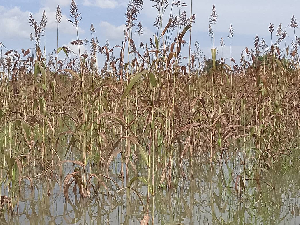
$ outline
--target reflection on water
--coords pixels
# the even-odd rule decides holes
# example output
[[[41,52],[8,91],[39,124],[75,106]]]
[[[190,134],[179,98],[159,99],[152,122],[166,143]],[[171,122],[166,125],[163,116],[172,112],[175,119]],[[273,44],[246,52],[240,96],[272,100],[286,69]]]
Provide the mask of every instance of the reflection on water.
[[[112,173],[106,177],[104,170],[91,180],[89,188],[89,197],[83,199],[80,195],[80,187],[73,182],[69,185],[68,193],[64,192],[65,178],[60,179],[59,172],[54,173],[46,178],[42,176],[31,183],[31,179],[23,179],[21,183],[21,189],[19,194],[13,193],[18,197],[12,198],[13,212],[2,200],[1,219],[1,224],[144,224],[140,221],[151,224],[296,224],[300,224],[300,195],[299,160],[290,164],[285,162],[272,169],[256,168],[252,166],[249,170],[249,163],[245,164],[245,160],[223,160],[216,164],[204,163],[197,159],[182,162],[180,167],[175,162],[171,174],[171,183],[162,182],[162,176],[157,176],[154,181],[155,187],[147,187],[142,178],[148,178],[148,172],[143,165],[137,166],[134,176],[128,173],[126,178],[126,167],[120,167],[120,158],[111,167]],[[13,196],[7,185],[2,184],[1,196]],[[67,175],[73,172],[76,165],[66,163],[64,170]],[[160,166],[156,166],[157,174],[159,174]],[[123,188],[129,184],[131,188]]]

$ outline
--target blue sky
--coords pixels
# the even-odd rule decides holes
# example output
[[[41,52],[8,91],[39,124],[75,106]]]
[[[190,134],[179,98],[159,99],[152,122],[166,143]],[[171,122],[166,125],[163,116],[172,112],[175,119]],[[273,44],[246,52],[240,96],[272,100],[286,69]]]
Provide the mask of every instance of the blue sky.
[[[197,40],[200,44],[202,51],[209,57],[211,45],[211,41],[208,32],[208,21],[211,13],[212,5],[215,4],[218,17],[217,24],[213,27],[215,34],[215,46],[219,48],[219,57],[221,56],[220,39],[222,36],[225,40],[224,57],[229,58],[229,41],[227,37],[230,23],[233,24],[234,32],[234,36],[232,40],[232,56],[238,60],[241,52],[246,46],[252,48],[254,37],[257,35],[264,38],[269,45],[270,41],[270,34],[268,30],[270,22],[274,23],[275,33],[280,22],[287,30],[289,35],[289,39],[293,40],[293,31],[288,26],[293,15],[300,19],[300,0],[288,0],[284,1],[278,0],[217,0],[213,1],[209,0],[193,0],[193,11],[196,15],[196,22],[193,27],[193,43]],[[69,42],[76,39],[76,30],[68,20],[71,16],[69,11],[71,0],[0,0],[0,41],[9,49],[15,49],[17,50],[31,48],[33,45],[29,38],[30,33],[33,32],[33,28],[29,26],[28,20],[30,11],[36,20],[40,21],[44,9],[46,12],[48,23],[46,29],[46,35],[41,39],[41,44],[46,46],[47,52],[50,52],[56,48],[56,31],[55,14],[57,5],[60,5],[63,16],[60,26],[60,32],[59,45],[69,45]],[[80,30],[79,34],[80,38],[91,38],[89,29],[92,22],[96,30],[96,35],[101,45],[105,44],[107,38],[111,45],[120,44],[124,37],[123,33],[125,20],[125,14],[128,0],[76,0],[79,10],[82,15],[82,19],[79,24]],[[144,34],[141,38],[142,41],[147,41],[157,30],[152,26],[158,11],[152,7],[153,3],[149,0],[144,0],[144,8],[138,18],[142,23],[144,27]],[[191,0],[186,0],[188,7],[182,8],[188,11],[188,16],[190,11],[189,5]],[[299,33],[300,32],[297,28],[296,34]]]

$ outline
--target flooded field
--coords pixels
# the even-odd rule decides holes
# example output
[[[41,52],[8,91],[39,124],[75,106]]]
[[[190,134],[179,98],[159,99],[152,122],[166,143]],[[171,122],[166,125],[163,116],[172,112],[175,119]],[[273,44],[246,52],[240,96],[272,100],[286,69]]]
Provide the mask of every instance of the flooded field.
[[[216,5],[212,6],[212,13],[209,19],[209,35],[212,41],[211,58],[202,57],[199,43],[191,43],[192,29],[196,18],[194,14],[187,16],[186,11],[178,10],[178,15],[171,15],[166,25],[161,19],[166,10],[162,7],[163,0],[153,6],[159,11],[155,25],[157,31],[147,44],[133,42],[132,28],[142,28],[135,23],[143,7],[143,1],[130,1],[127,8],[124,40],[120,45],[110,46],[108,42],[101,46],[94,35],[95,29],[91,23],[91,39],[80,40],[78,24],[81,18],[76,2],[72,0],[70,7],[70,21],[77,31],[77,40],[71,42],[78,50],[78,54],[66,46],[59,47],[58,40],[59,24],[63,16],[58,5],[56,14],[57,49],[46,57],[46,50],[42,51],[41,40],[45,32],[47,18],[45,10],[39,23],[31,13],[29,17],[29,24],[35,31],[31,38],[36,47],[21,52],[11,49],[3,53],[4,47],[1,41],[0,94],[0,224],[167,224],[171,225],[192,224],[300,224],[299,208],[300,204],[300,74],[298,49],[300,40],[296,35],[297,22],[293,15],[291,22],[295,39],[289,45],[286,41],[287,33],[280,24],[275,39],[274,24],[270,24],[271,46],[267,45],[265,39],[255,36],[253,49],[245,47],[239,60],[220,58],[215,47],[214,26],[217,21]],[[179,1],[169,6],[177,9],[188,5]],[[102,69],[97,66],[98,54],[104,59]],[[86,44],[90,47],[89,51],[82,53],[79,46]],[[234,31],[231,24],[228,37],[232,39]],[[183,54],[185,45],[189,47],[188,57]]]
[[[110,168],[109,174],[105,175],[105,171],[95,179],[86,167],[85,174],[81,174],[83,168],[67,163],[64,167],[64,175],[71,174],[75,171],[80,172],[80,181],[84,175],[91,180],[85,189],[89,195],[84,198],[80,191],[81,185],[74,175],[74,182],[66,189],[66,179],[60,179],[59,171],[48,171],[49,177],[42,175],[31,183],[25,178],[21,183],[20,194],[8,204],[4,205],[1,214],[1,224],[148,224],[198,224],[300,224],[300,185],[299,172],[300,164],[299,158],[286,157],[286,161],[280,162],[271,169],[260,168],[250,164],[245,158],[239,157],[234,160],[229,158],[220,160],[219,163],[208,164],[199,157],[188,161],[182,161],[180,166],[175,161],[172,173],[168,185],[163,185],[162,178],[155,176],[153,184],[145,185],[148,171],[144,166],[138,164],[135,173],[131,174],[122,163],[119,156]],[[2,195],[11,195],[6,186],[2,184]],[[158,166],[155,170],[163,170]]]

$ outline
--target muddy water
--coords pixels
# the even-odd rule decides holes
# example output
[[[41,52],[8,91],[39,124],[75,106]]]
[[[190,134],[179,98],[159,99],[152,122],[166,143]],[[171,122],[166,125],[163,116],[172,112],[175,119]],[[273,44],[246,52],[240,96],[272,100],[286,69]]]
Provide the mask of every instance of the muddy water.
[[[71,183],[66,194],[65,183],[67,174],[73,173],[76,165],[71,163],[65,163],[64,174],[61,179],[58,172],[49,177],[42,176],[31,183],[29,179],[22,179],[20,192],[14,192],[8,188],[7,183],[2,185],[1,196],[16,196],[11,198],[12,210],[7,207],[8,204],[3,204],[0,215],[1,224],[139,224],[143,221],[150,224],[265,224],[300,224],[300,195],[299,160],[280,163],[272,169],[246,165],[239,160],[229,160],[213,164],[202,162],[196,159],[173,164],[173,170],[169,173],[169,178],[164,178],[160,175],[155,177],[153,189],[152,178],[147,186],[148,172],[144,165],[137,165],[134,173],[126,173],[126,168],[118,158],[106,175],[104,171],[96,173],[99,179],[91,178],[88,197],[82,198],[79,189],[79,185],[74,186],[75,182]],[[81,177],[91,174],[89,167]],[[157,166],[155,170],[158,175],[162,169]]]

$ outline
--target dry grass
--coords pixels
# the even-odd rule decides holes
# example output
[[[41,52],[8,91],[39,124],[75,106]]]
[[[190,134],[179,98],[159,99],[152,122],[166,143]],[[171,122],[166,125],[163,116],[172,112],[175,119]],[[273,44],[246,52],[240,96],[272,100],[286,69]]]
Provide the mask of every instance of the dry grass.
[[[180,21],[180,17],[171,17],[162,33],[145,45],[143,54],[138,51],[130,34],[141,8],[141,1],[132,1],[128,7],[125,39],[122,45],[113,47],[120,49],[120,58],[113,57],[113,49],[108,46],[100,46],[94,36],[91,41],[92,55],[82,54],[80,58],[67,58],[63,60],[44,62],[41,55],[35,60],[25,51],[21,54],[13,50],[5,52],[5,71],[0,81],[1,164],[12,184],[18,186],[17,180],[24,176],[35,177],[39,174],[46,176],[55,177],[55,168],[67,160],[80,166],[64,178],[64,192],[67,197],[70,184],[78,187],[83,197],[90,196],[91,178],[96,178],[104,188],[107,181],[114,183],[118,177],[108,177],[98,171],[108,173],[114,160],[120,154],[127,170],[136,173],[138,163],[149,169],[149,176],[143,180],[149,187],[149,196],[159,185],[172,187],[172,170],[185,159],[192,161],[199,157],[212,163],[222,159],[227,161],[230,154],[232,158],[242,152],[246,158],[255,158],[257,168],[269,168],[284,155],[299,148],[300,94],[300,79],[297,52],[292,49],[287,60],[279,48],[273,46],[262,56],[259,40],[257,36],[254,50],[246,49],[248,59],[242,58],[240,66],[236,64],[233,71],[220,62],[212,66],[207,63],[203,71],[196,63],[198,54],[193,53],[188,67],[180,62],[184,38],[192,25],[194,17]],[[31,16],[31,24],[35,29],[36,45],[39,53],[39,40],[44,28],[46,19],[38,25]],[[173,43],[167,46],[162,40],[167,31],[175,27],[180,29]],[[97,50],[107,56],[104,68],[100,72],[95,69],[96,54]],[[78,29],[78,23],[81,18],[72,1],[73,23]],[[131,60],[126,63],[126,42]],[[23,170],[15,166],[18,160]],[[67,157],[72,151],[76,156]],[[143,221],[148,221],[146,212]],[[121,178],[126,173],[121,171]],[[77,44],[83,43],[79,39]]]

